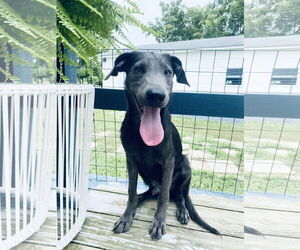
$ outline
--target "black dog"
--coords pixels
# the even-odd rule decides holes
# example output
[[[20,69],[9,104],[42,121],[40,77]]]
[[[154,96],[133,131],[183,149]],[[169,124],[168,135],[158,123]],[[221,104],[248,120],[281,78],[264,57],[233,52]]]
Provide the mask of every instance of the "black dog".
[[[166,210],[170,199],[175,201],[177,206],[176,217],[180,223],[187,224],[190,218],[199,225],[214,234],[220,233],[200,218],[189,197],[189,187],[191,179],[191,168],[188,159],[182,153],[182,146],[179,134],[172,122],[167,107],[171,95],[174,73],[177,78],[177,82],[189,85],[181,62],[177,57],[166,54],[139,52],[122,53],[115,61],[114,68],[106,78],[107,79],[111,76],[117,76],[119,72],[126,72],[125,89],[128,101],[128,109],[121,128],[121,140],[126,153],[129,182],[128,192],[129,196],[127,207],[123,215],[115,224],[113,231],[118,234],[129,230],[139,204],[148,199],[158,197],[157,211],[149,231],[152,239],[160,239],[166,230]],[[139,196],[136,191],[138,174],[142,177],[145,183],[149,186],[149,190]]]

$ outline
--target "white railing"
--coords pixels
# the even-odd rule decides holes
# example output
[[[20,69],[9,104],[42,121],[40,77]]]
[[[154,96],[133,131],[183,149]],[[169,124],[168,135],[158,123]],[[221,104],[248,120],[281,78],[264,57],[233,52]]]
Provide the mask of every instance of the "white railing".
[[[57,189],[57,195],[58,241],[57,246],[59,250],[67,245],[76,235],[80,230],[85,218],[87,193],[88,189],[88,170],[89,162],[90,142],[92,127],[92,118],[94,102],[94,88],[89,85],[58,85],[57,96],[57,127],[58,131],[57,156],[57,168],[58,178],[56,183]]]
[[[94,99],[94,88],[89,85],[68,85],[0,84],[0,250],[9,249],[25,240],[37,231],[45,220],[48,214],[49,207],[56,202],[57,214],[57,239],[56,243],[57,249],[63,249],[75,236],[80,230],[85,218],[87,193],[88,189],[88,173],[91,131]],[[50,199],[51,177],[56,172],[56,200]]]
[[[47,199],[50,193],[50,187],[51,155],[54,151],[54,141],[52,136],[55,132],[55,99],[56,91],[54,86],[48,85],[15,85],[1,84],[0,87],[0,243],[1,249],[8,249],[20,243],[37,231],[46,218],[48,210],[48,203]]]

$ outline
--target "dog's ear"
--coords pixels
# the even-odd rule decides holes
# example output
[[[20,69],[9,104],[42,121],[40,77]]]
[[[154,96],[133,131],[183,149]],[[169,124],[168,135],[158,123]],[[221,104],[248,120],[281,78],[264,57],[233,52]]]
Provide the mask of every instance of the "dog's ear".
[[[106,80],[111,76],[117,76],[119,72],[124,72],[128,69],[129,65],[129,61],[132,59],[133,55],[133,53],[131,52],[127,52],[122,54],[117,57],[114,63],[114,66],[110,73],[105,77],[105,81]]]
[[[184,71],[182,66],[182,62],[175,56],[170,56],[171,58],[172,67],[174,72],[176,76],[176,79],[178,83],[182,83],[187,85],[190,86],[187,80],[186,75]]]

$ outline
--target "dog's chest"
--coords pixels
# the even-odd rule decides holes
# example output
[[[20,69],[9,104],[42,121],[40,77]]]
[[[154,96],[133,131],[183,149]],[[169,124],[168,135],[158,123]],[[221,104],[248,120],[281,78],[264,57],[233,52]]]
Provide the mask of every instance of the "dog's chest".
[[[140,153],[138,168],[138,171],[142,177],[145,181],[146,182],[150,182],[155,181],[159,183],[161,182],[162,172],[162,165],[163,163],[161,154],[155,150],[149,150],[143,151],[143,149]]]
[[[148,147],[149,148],[141,148],[139,151],[139,156],[140,154],[139,160],[140,158],[140,164],[141,164],[150,168],[155,165],[161,165],[163,164],[163,160],[164,158],[160,150],[154,149],[152,149]]]

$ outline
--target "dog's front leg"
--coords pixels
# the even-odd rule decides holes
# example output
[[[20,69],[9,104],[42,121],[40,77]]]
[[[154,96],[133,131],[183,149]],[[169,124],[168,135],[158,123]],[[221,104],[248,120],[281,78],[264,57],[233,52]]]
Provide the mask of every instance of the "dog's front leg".
[[[127,206],[125,211],[121,217],[115,224],[115,225],[113,229],[114,233],[121,233],[129,231],[133,221],[137,207],[138,202],[137,189],[137,184],[138,172],[136,164],[131,160],[127,158],[127,165],[129,182],[128,193],[128,201]]]
[[[168,207],[169,201],[169,196],[172,177],[173,172],[174,168],[174,164],[175,160],[173,156],[171,158],[167,160],[163,167],[162,175],[162,181],[160,194],[158,200],[157,206],[157,210],[153,221],[149,231],[151,238],[156,240],[161,239],[163,234],[165,234],[166,230],[166,211]]]

